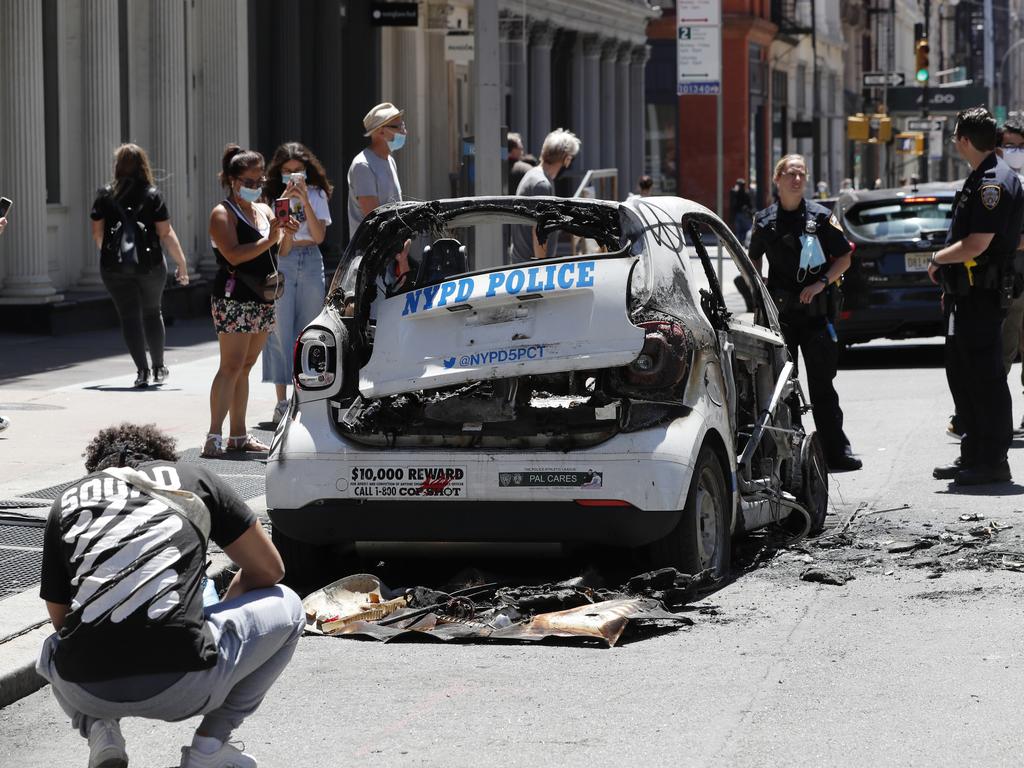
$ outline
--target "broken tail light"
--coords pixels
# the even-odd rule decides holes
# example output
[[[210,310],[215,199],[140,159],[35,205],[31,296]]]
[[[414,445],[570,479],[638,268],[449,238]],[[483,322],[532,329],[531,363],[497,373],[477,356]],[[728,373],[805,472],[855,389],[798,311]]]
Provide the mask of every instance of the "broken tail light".
[[[639,323],[645,332],[645,340],[641,352],[635,360],[625,368],[625,380],[630,384],[659,389],[673,387],[685,378],[690,360],[691,346],[684,328],[677,323],[665,321],[651,321]]]
[[[296,342],[294,350],[293,366],[295,385],[301,389],[310,390],[324,389],[334,384],[337,368],[337,348],[334,335],[326,329],[313,327],[303,332]]]

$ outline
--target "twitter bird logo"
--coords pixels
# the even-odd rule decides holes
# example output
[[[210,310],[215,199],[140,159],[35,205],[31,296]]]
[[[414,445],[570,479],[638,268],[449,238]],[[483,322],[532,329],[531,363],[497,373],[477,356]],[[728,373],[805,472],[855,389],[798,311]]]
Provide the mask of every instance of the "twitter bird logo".
[[[451,357],[442,360],[445,369],[449,369],[454,367],[456,361],[456,357]]]

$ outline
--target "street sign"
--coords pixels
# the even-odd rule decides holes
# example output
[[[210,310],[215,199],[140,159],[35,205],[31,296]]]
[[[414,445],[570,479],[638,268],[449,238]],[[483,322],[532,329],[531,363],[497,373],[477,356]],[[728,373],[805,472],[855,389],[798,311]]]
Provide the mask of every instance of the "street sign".
[[[715,95],[721,93],[721,8],[718,0],[677,0],[677,95]]]
[[[952,88],[929,88],[927,108],[933,112],[955,113],[963,109],[986,104],[988,97],[987,88],[972,85]],[[925,89],[913,86],[889,88],[887,92],[887,106],[891,112],[918,112],[924,108],[923,97]]]
[[[907,122],[907,130],[924,132],[935,131],[942,131],[945,120],[931,119],[909,119]]]
[[[876,87],[887,86],[891,87],[902,86],[905,84],[905,77],[904,73],[892,72],[867,72],[862,74],[862,79],[863,87]]]

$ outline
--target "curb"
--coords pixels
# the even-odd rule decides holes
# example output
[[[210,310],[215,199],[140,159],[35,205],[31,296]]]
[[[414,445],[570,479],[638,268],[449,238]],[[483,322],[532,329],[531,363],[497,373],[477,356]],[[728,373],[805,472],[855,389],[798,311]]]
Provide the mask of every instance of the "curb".
[[[53,631],[51,626],[47,623],[9,641],[5,651],[11,655],[26,659],[17,663],[13,668],[0,673],[0,709],[32,694],[48,685],[48,681],[37,673],[35,668],[40,648],[43,642]],[[210,552],[213,562],[207,574],[215,582],[218,592],[222,592],[227,586],[234,574],[234,565],[227,556],[219,552]]]

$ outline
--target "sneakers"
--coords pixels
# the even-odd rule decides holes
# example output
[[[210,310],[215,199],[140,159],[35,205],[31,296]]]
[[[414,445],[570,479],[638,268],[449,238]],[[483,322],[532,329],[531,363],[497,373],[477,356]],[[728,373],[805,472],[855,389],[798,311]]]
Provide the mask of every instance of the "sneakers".
[[[137,377],[133,386],[136,388],[145,388],[148,386],[150,373],[149,369],[137,369]]]
[[[10,421],[0,415],[0,432],[5,431],[10,425]]]
[[[952,414],[946,429],[946,434],[954,439],[961,440],[963,436],[962,428],[960,427],[958,418],[957,418],[956,414]]]
[[[90,747],[89,768],[127,768],[128,758],[125,748],[125,742],[116,720],[96,720],[91,724],[88,735],[88,742]]]
[[[169,374],[168,369],[164,366],[162,366],[153,368],[153,383],[157,385],[163,384],[166,380]]]
[[[224,743],[217,752],[207,755],[192,747],[182,747],[182,756],[179,768],[257,768],[258,764],[254,758],[229,743]]]
[[[272,418],[272,422],[276,427],[288,411],[290,401],[288,399],[279,401],[275,407]]]

